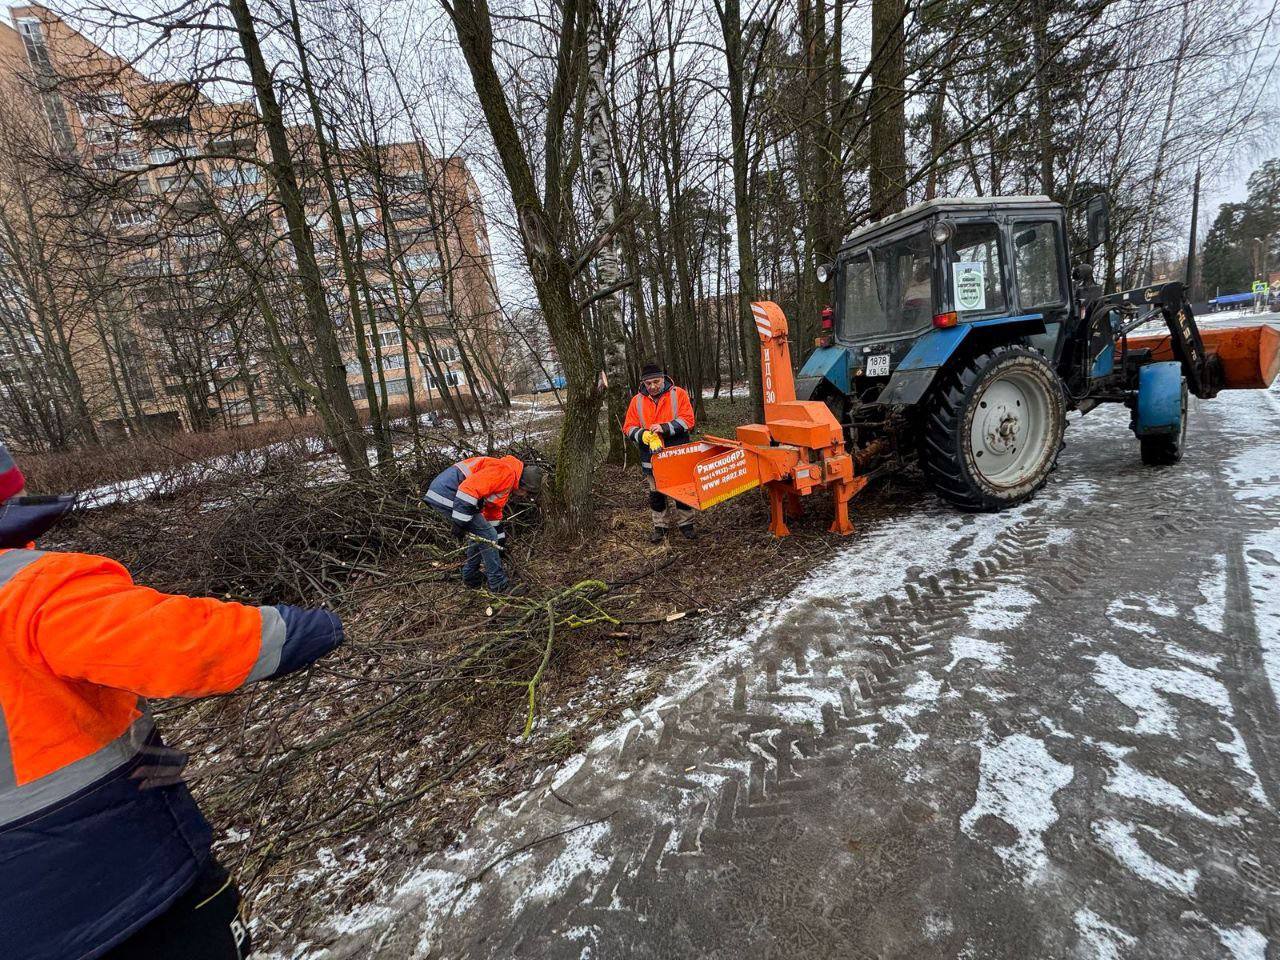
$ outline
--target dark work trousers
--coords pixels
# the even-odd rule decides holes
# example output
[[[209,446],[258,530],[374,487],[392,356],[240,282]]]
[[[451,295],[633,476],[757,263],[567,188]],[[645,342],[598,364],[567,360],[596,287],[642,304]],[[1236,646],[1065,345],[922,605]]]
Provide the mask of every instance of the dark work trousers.
[[[211,859],[190,889],[180,896],[168,910],[103,956],[100,960],[245,960],[252,954],[252,944],[248,929],[239,914],[240,894],[228,873],[215,859]]]
[[[645,469],[644,473],[649,492],[649,502],[652,524],[659,529],[670,529],[677,526],[684,527],[693,523],[695,514],[694,508],[667,496],[657,490],[651,469]]]

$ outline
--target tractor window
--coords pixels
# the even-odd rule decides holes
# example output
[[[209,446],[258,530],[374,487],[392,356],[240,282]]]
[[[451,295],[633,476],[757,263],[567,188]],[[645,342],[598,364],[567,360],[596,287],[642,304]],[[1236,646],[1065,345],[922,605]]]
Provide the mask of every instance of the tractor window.
[[[1064,299],[1060,274],[1061,250],[1058,227],[1054,220],[1015,224],[1013,228],[1013,241],[1016,283],[1020,308],[1027,309],[1037,306],[1061,303]]]
[[[996,223],[963,223],[958,226],[952,245],[952,276],[954,308],[958,313],[998,311],[1006,309],[1006,301],[1002,279],[999,231]]]
[[[842,334],[851,338],[879,335],[895,336],[918,329],[929,321],[933,314],[931,243],[926,232],[922,231],[897,241],[856,255],[845,265],[843,314],[841,320]]]

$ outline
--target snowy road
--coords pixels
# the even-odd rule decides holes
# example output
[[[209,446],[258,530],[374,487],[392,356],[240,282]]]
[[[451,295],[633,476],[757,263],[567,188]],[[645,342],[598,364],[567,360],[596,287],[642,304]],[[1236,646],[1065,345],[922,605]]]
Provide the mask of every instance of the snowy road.
[[[1229,393],[1194,410],[1188,456],[1174,469],[1143,468],[1123,409],[1073,418],[1059,471],[1036,501],[1000,516],[964,516],[934,506],[869,525],[786,598],[762,610],[747,635],[709,638],[706,658],[673,678],[662,698],[509,806],[482,815],[460,848],[434,858],[380,905],[335,921],[336,940],[323,936],[298,954],[327,958],[898,958],[1271,958],[1280,951],[1280,393]]]

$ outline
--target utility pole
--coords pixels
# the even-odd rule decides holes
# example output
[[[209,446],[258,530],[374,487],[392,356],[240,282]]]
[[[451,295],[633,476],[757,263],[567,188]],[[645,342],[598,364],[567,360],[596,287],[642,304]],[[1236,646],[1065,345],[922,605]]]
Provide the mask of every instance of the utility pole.
[[[1189,242],[1185,274],[1185,282],[1188,300],[1195,301],[1194,290],[1196,282],[1195,267],[1198,211],[1201,180],[1201,168],[1198,163],[1194,183]]]

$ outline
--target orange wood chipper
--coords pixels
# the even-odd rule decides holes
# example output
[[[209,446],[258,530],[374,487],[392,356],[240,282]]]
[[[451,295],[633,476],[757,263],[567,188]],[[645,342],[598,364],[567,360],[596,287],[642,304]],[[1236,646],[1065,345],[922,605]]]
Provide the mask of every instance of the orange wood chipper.
[[[770,504],[770,531],[777,536],[788,536],[785,512],[799,513],[799,498],[829,487],[833,497],[835,517],[829,529],[845,535],[853,531],[847,504],[868,480],[855,474],[854,458],[845,448],[843,427],[824,402],[797,400],[788,339],[788,324],[782,310],[772,302],[752,303],[753,318],[760,337],[765,423],[738,426],[735,440],[706,436],[699,441],[660,451],[652,459],[655,483],[660,491],[695,508],[704,509],[763,484]]]

